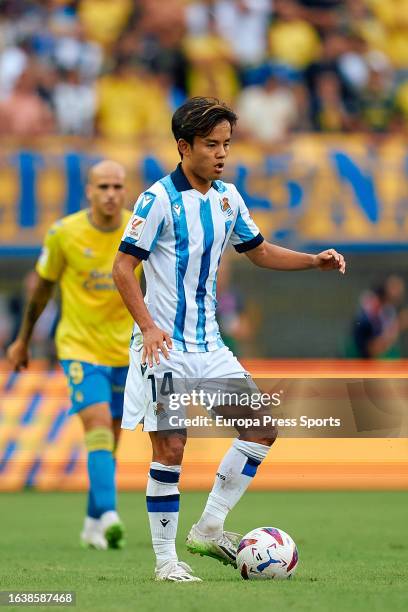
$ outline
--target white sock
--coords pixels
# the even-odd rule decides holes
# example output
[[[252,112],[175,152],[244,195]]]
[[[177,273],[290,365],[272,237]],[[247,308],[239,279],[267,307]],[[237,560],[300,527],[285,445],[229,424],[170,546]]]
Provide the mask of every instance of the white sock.
[[[198,530],[204,534],[216,537],[222,533],[225,519],[229,511],[234,507],[248,487],[256,473],[258,467],[269,451],[270,447],[262,444],[236,439],[222,460],[217,472],[213,488],[209,496],[203,513],[197,525]]]
[[[151,462],[147,485],[146,498],[152,541],[153,547],[156,557],[156,567],[160,567],[170,559],[178,560],[175,545],[177,530],[179,511],[179,495],[178,484],[181,470],[181,466],[167,466],[157,462]]]

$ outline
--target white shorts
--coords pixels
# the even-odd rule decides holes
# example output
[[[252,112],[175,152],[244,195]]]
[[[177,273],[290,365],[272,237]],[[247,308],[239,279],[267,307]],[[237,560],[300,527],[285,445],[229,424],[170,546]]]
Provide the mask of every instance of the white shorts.
[[[170,393],[170,385],[173,394],[173,380],[177,391],[187,392],[195,388],[198,381],[204,381],[207,389],[218,379],[245,379],[250,386],[252,381],[248,373],[229,349],[225,346],[214,351],[202,353],[183,352],[174,350],[170,350],[170,359],[166,360],[160,353],[160,365],[154,364],[152,368],[141,365],[142,350],[138,351],[130,348],[130,362],[125,389],[122,428],[133,430],[143,420],[143,430],[149,432],[159,430],[162,415],[158,409],[157,392],[157,381],[160,381],[161,391]]]

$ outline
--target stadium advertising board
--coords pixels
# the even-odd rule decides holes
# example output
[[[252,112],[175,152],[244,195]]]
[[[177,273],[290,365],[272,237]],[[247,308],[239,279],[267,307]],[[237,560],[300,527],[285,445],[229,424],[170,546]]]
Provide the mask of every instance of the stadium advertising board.
[[[268,239],[291,246],[308,245],[341,245],[343,249],[348,247],[405,248],[408,223],[407,177],[408,161],[407,150],[403,141],[395,137],[377,141],[361,136],[343,137],[307,135],[296,137],[278,150],[266,152],[252,144],[235,142],[225,179],[235,182],[263,233]],[[1,200],[0,247],[4,255],[37,253],[46,229],[55,219],[75,211],[84,205],[84,187],[87,168],[99,158],[111,157],[125,164],[129,174],[129,207],[133,196],[174,167],[177,162],[172,141],[133,145],[94,141],[85,143],[54,138],[27,147],[15,142],[4,143],[0,162]]]

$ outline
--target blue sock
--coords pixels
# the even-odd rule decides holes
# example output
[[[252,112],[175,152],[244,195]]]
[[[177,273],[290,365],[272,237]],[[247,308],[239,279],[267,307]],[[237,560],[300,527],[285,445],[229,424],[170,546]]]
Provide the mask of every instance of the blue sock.
[[[100,518],[100,515],[96,507],[91,490],[90,488],[88,492],[87,505],[87,516],[96,519]]]
[[[94,498],[90,489],[88,492],[87,505],[87,516],[95,519],[99,519],[101,514],[98,510],[95,503]],[[116,478],[116,459],[113,455],[114,471],[114,478]]]
[[[95,450],[88,453],[88,471],[90,486],[89,496],[92,501],[91,504],[95,519],[99,518],[103,513],[112,510],[116,510],[115,468],[113,458],[111,451],[103,450]]]
[[[87,513],[92,518],[99,518],[104,513],[108,511],[116,510],[115,462],[113,454],[114,441],[112,431],[105,427],[99,427],[85,433],[85,441],[88,451],[88,469],[89,483],[88,506]]]

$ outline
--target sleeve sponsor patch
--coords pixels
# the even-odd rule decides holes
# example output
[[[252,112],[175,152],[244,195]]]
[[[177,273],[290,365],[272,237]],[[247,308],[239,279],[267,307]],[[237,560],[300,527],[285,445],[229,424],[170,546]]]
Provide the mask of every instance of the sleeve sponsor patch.
[[[129,227],[128,234],[131,237],[135,240],[139,240],[141,236],[146,223],[146,219],[137,215],[133,215],[131,222]]]

